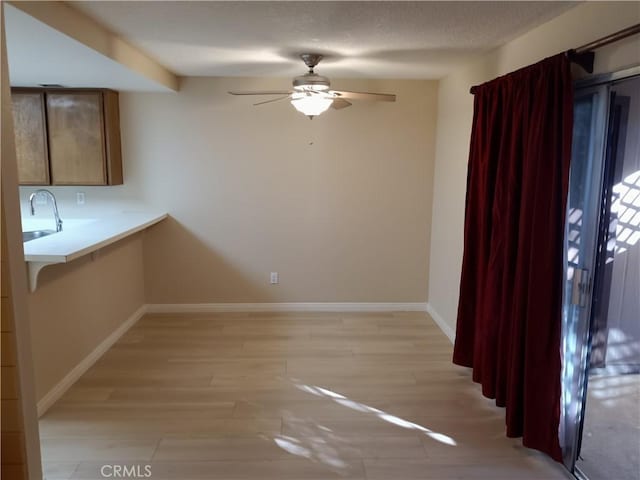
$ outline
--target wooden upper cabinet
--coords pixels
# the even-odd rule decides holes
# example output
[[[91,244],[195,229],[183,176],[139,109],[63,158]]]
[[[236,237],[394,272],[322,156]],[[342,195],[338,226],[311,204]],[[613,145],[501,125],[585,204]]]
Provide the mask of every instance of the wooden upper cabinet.
[[[119,124],[118,93],[108,90],[70,89],[43,90],[46,122],[45,145],[48,149],[48,182],[43,184],[62,185],[115,185],[123,183]],[[18,164],[24,163],[26,156],[18,154]],[[16,121],[16,138],[20,135]],[[12,95],[18,94],[17,89]]]
[[[38,92],[14,91],[12,96],[16,152],[18,160],[18,171],[19,183],[27,185],[46,185],[50,183],[47,144],[46,119],[45,114],[44,93]]]
[[[51,179],[53,185],[106,185],[106,157],[103,120],[102,95],[98,92],[63,93],[46,94],[51,166]]]

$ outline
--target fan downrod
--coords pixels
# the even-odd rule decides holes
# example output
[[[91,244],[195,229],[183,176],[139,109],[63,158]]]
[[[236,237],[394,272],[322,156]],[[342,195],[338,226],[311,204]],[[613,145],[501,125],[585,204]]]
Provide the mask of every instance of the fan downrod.
[[[315,66],[322,60],[323,56],[323,55],[319,54],[309,53],[305,53],[300,55],[300,57],[303,61],[309,68],[309,72],[312,73]]]

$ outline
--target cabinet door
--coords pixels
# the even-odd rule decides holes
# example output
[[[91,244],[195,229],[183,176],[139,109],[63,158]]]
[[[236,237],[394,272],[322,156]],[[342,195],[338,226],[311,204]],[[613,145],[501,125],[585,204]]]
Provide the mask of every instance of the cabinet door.
[[[106,167],[102,92],[47,92],[46,97],[49,134],[49,147],[52,185],[106,185]]]
[[[12,95],[12,102],[19,183],[27,185],[48,185],[50,181],[47,148],[46,125],[44,109],[44,95],[40,92],[22,92],[14,91]]]

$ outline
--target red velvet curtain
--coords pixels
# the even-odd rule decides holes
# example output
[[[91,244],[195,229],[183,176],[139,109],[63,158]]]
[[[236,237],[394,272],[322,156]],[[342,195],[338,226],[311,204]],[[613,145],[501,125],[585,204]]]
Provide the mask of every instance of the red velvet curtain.
[[[573,119],[573,90],[569,63],[563,53],[474,88],[474,115],[468,169],[463,262],[453,363],[473,368],[473,380],[482,384],[482,393],[506,408],[507,437],[523,436],[523,445],[540,450],[561,462],[558,434],[560,419],[561,367],[561,319],[563,280],[563,243]]]

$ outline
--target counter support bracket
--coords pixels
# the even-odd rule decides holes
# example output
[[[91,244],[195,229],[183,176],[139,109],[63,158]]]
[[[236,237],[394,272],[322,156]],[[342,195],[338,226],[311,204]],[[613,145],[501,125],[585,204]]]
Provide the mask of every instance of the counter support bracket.
[[[30,292],[32,293],[36,290],[37,286],[37,282],[40,271],[45,267],[54,263],[48,262],[38,262],[28,261],[27,264],[28,268],[29,288]]]

